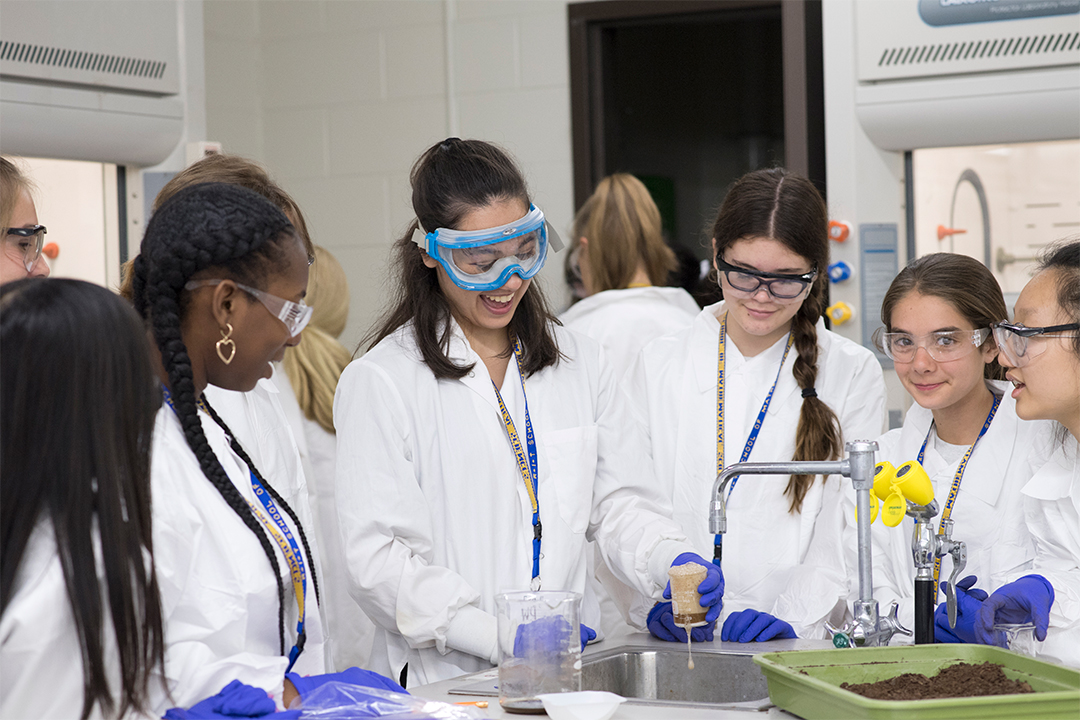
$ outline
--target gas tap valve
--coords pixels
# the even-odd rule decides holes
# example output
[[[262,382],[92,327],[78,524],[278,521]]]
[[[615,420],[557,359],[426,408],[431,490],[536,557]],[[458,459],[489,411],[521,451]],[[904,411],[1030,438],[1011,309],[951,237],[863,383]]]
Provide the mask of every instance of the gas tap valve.
[[[966,544],[962,541],[954,541],[951,536],[954,522],[950,519],[942,519],[941,524],[941,533],[938,537],[939,539],[936,559],[948,555],[952,558],[953,569],[946,584],[946,596],[947,610],[950,626],[955,628],[957,614],[956,585],[957,579],[966,566]]]

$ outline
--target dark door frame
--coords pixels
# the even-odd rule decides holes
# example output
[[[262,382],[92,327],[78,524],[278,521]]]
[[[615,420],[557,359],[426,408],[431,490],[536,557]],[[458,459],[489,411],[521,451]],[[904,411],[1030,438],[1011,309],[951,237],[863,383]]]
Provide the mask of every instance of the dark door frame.
[[[568,4],[571,88],[572,136],[575,208],[580,208],[604,174],[604,92],[602,80],[601,34],[604,29],[622,21],[710,13],[751,8],[779,7],[781,11],[783,71],[785,167],[808,177],[825,193],[824,105],[822,49],[821,0],[602,0]]]

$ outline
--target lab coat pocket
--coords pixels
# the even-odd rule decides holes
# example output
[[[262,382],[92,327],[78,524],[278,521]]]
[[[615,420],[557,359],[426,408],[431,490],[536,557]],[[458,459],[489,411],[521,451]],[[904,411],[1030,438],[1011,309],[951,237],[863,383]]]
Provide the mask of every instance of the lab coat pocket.
[[[597,464],[597,427],[585,426],[546,433],[543,437],[544,452],[540,462],[548,466],[548,477],[553,487],[561,519],[576,533],[583,533],[587,530],[591,511]],[[541,469],[542,478],[545,472]]]

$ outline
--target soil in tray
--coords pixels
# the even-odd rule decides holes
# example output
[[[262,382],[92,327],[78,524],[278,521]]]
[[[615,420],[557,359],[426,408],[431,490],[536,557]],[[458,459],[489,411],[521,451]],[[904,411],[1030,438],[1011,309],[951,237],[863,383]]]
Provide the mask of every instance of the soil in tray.
[[[1011,680],[1005,676],[1001,665],[989,662],[974,664],[961,662],[941,669],[934,677],[910,673],[872,683],[853,684],[841,683],[841,688],[872,699],[896,701],[942,698],[967,697],[1030,693],[1035,692],[1027,682],[1019,680]]]

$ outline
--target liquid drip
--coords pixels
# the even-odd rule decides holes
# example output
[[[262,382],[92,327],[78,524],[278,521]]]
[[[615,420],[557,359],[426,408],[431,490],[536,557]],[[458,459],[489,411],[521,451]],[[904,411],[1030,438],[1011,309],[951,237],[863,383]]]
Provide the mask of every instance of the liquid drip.
[[[694,670],[695,666],[692,656],[691,641],[691,630],[693,626],[690,624],[680,626],[686,631],[688,648],[688,670]]]

